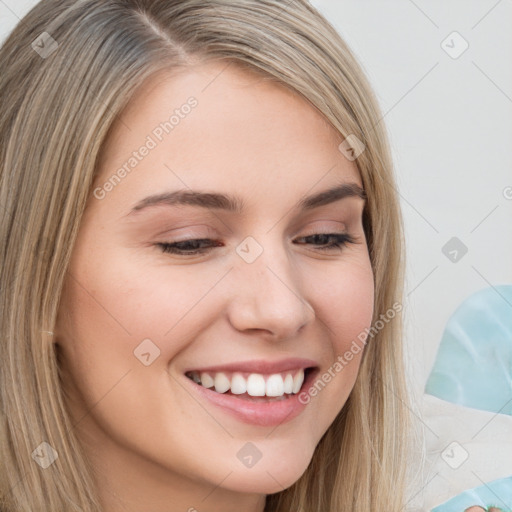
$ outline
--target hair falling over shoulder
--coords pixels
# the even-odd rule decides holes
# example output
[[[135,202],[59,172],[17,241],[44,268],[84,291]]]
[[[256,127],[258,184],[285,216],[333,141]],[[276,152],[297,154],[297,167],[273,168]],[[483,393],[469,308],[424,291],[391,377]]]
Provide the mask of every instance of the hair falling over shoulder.
[[[145,80],[161,71],[186,68],[196,62],[219,59],[258,73],[265,79],[280,82],[307,99],[343,137],[354,134],[366,147],[356,161],[368,199],[364,214],[364,224],[375,281],[374,321],[402,299],[403,257],[402,223],[390,152],[377,101],[358,62],[335,29],[308,1],[248,0],[42,0],[18,24],[0,48],[0,207],[1,286],[0,309],[0,508],[5,512],[99,512],[101,508],[94,484],[94,473],[75,435],[60,384],[59,355],[51,339],[66,271],[104,142],[116,117]],[[368,341],[358,377],[347,403],[319,443],[309,467],[294,485],[267,498],[266,512],[398,512],[403,510],[409,421],[407,414],[400,312]],[[34,463],[34,453],[44,441],[59,453],[55,463],[45,469]]]

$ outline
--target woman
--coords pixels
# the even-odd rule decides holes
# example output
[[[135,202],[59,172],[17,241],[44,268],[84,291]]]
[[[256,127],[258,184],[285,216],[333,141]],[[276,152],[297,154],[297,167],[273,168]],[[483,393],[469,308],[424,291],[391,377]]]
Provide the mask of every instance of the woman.
[[[387,141],[377,102],[356,60],[330,24],[304,0],[290,4],[273,0],[255,1],[50,0],[39,3],[11,33],[0,52],[1,230],[3,252],[1,316],[2,510],[9,511],[255,511],[354,512],[403,510],[408,425],[400,329],[403,254],[400,213]]]

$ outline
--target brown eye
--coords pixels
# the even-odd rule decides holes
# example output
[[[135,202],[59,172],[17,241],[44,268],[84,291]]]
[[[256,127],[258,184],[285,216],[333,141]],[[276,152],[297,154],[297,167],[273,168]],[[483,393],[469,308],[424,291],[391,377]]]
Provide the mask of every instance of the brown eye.
[[[181,255],[189,255],[205,253],[206,252],[213,247],[223,245],[216,241],[209,239],[191,239],[169,243],[161,243],[155,244],[165,253],[169,253]]]
[[[314,241],[308,243],[314,245],[318,245],[318,250],[324,251],[336,249],[340,249],[346,246],[350,243],[355,243],[352,237],[346,233],[329,233],[325,234],[321,233],[319,234],[315,234],[304,237],[299,238],[299,240],[309,240],[313,239]]]
[[[220,241],[209,239],[190,239],[176,242],[163,242],[155,244],[165,253],[184,255],[189,255],[202,254],[207,252],[214,247],[218,247],[223,245]],[[353,238],[346,233],[319,233],[300,238],[297,240],[306,240],[306,245],[314,245],[318,250],[325,251],[339,249],[346,246],[350,243],[354,243]]]

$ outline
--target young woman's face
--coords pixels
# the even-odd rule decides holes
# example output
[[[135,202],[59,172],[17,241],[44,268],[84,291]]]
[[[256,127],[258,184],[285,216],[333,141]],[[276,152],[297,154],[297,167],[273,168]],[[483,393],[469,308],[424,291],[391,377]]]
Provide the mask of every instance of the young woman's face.
[[[147,82],[130,104],[110,134],[78,236],[67,276],[55,335],[62,355],[63,382],[78,432],[96,466],[99,482],[134,506],[152,504],[154,510],[172,495],[172,503],[203,510],[234,492],[257,499],[290,486],[304,472],[319,441],[342,408],[354,384],[361,359],[361,334],[372,322],[374,282],[362,223],[363,199],[356,194],[362,183],[355,164],[337,148],[343,139],[306,100],[288,90],[235,67],[209,63]],[[187,493],[198,497],[193,503],[184,498]],[[338,192],[317,196],[334,188]]]

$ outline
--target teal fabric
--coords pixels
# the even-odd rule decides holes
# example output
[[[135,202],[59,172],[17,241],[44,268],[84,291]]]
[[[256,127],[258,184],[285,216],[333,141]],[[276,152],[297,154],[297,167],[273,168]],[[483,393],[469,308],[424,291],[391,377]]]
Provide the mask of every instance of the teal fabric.
[[[507,478],[497,480],[464,492],[439,506],[433,509],[432,512],[462,512],[467,508],[474,506],[480,506],[485,509],[489,507],[494,506],[506,512],[512,511],[512,476]]]
[[[471,408],[512,416],[512,285],[501,285],[478,291],[462,302],[447,322],[438,351],[435,363],[425,387],[425,393],[449,402]],[[462,512],[471,506],[479,505],[485,509],[494,506],[507,512],[512,512],[512,475],[466,491],[433,509],[432,512]],[[509,466],[512,472],[512,460]]]
[[[434,365],[425,387],[425,393],[459,405],[491,412],[512,415],[512,285],[501,285],[478,291],[462,302],[450,318],[445,328]]]

